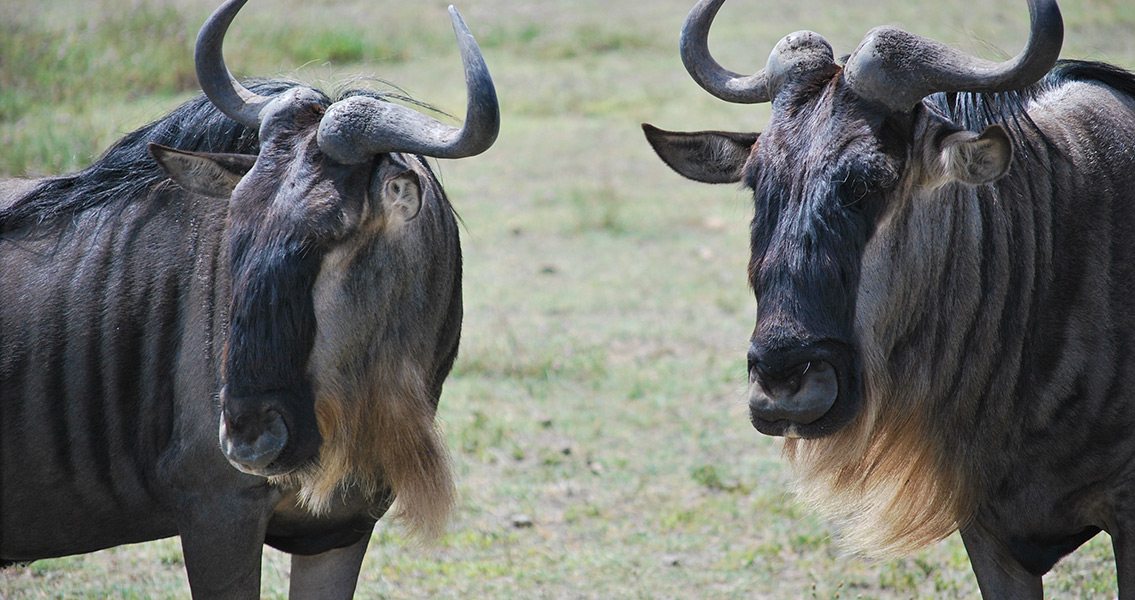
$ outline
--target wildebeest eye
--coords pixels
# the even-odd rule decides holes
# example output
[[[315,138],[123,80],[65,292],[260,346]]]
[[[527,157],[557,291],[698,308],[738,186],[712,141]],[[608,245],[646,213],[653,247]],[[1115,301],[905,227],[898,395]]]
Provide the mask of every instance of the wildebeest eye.
[[[853,210],[863,210],[867,200],[878,188],[874,181],[870,180],[864,172],[854,169],[844,169],[833,178],[833,184],[840,199],[840,205],[845,208]]]
[[[871,160],[860,161],[837,170],[832,182],[840,197],[842,206],[852,210],[863,210],[867,208],[873,198],[883,191],[895,185],[897,178],[895,170],[884,157],[876,157]]]

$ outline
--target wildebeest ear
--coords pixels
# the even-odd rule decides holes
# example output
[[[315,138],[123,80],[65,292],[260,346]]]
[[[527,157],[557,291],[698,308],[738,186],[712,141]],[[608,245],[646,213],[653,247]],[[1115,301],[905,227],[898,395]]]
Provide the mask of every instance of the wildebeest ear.
[[[255,163],[258,157],[252,155],[236,154],[203,153],[175,149],[150,142],[148,149],[157,163],[168,176],[186,190],[213,198],[229,199],[234,188]]]
[[[677,132],[665,131],[645,123],[641,125],[648,141],[661,159],[677,173],[692,180],[707,183],[735,183],[742,180],[744,167],[759,137],[759,133],[739,133],[715,131],[687,132]]]
[[[940,148],[942,162],[949,176],[957,180],[974,185],[986,184],[997,180],[1008,172],[1013,153],[1010,139],[1004,128],[999,123],[988,127],[980,134],[968,131],[957,132],[947,136],[942,140]]]
[[[384,212],[393,223],[409,221],[417,216],[421,208],[422,202],[421,182],[417,173],[412,170],[405,170],[385,179],[382,189],[382,203]]]

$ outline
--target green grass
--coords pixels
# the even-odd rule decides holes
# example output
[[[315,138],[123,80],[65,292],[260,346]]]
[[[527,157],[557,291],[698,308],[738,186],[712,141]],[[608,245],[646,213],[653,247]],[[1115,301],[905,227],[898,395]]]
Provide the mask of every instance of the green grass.
[[[638,124],[647,120],[664,128],[760,130],[768,107],[728,105],[703,93],[686,75],[677,54],[677,32],[692,0],[538,2],[469,0],[458,5],[483,47],[501,98],[503,125],[497,145],[482,157],[439,163],[439,173],[464,222],[466,316],[461,351],[438,412],[453,454],[461,498],[455,521],[436,548],[409,545],[396,524],[380,522],[364,564],[358,596],[367,598],[718,598],[974,598],[978,590],[957,536],[903,560],[872,564],[843,553],[831,529],[793,501],[778,441],[758,435],[748,423],[744,400],[745,354],[755,308],[746,283],[748,200],[740,190],[685,182],[662,165],[643,140]],[[121,134],[160,116],[194,92],[191,46],[197,28],[213,7],[213,0],[14,2],[0,4],[0,175],[66,172],[86,165]],[[453,115],[463,115],[464,88],[444,2],[253,0],[238,17],[225,51],[237,74],[292,77],[331,89],[353,78],[382,78]],[[990,57],[1010,55],[1020,49],[1028,16],[1023,3],[729,0],[710,38],[716,57],[731,70],[754,72],[780,36],[805,27],[823,33],[843,55],[875,24],[896,24]],[[184,598],[188,591],[175,538],[38,563],[0,573],[0,598]],[[1122,2],[1065,0],[1066,56],[1104,59],[1135,67],[1135,11]],[[1101,534],[1045,578],[1050,596],[1067,599],[1116,596],[1110,540]],[[269,549],[264,556],[264,597],[286,597],[288,557]]]

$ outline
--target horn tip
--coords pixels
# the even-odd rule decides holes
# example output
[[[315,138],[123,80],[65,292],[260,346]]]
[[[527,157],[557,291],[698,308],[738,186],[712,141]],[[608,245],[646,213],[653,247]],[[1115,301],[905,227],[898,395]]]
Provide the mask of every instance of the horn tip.
[[[449,5],[448,10],[450,16],[453,29],[459,39],[459,43],[465,43],[460,41],[462,37],[473,37],[471,32],[460,13],[454,5]]]

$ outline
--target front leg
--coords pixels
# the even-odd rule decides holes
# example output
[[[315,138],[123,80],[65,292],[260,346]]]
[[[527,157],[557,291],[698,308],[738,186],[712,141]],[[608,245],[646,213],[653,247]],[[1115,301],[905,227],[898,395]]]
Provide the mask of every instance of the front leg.
[[[185,566],[193,599],[259,599],[263,544],[272,500],[265,485],[258,488],[233,491],[223,490],[210,495],[202,494],[182,499],[178,517]]]
[[[984,600],[1043,600],[1043,585],[1042,578],[1028,572],[1011,556],[1002,543],[977,523],[961,530],[961,536],[966,549],[982,595]]]
[[[1108,532],[1112,538],[1117,572],[1118,586],[1118,595],[1121,600],[1129,600],[1135,597],[1135,521],[1127,515],[1121,514],[1117,516],[1118,524]]]
[[[348,600],[353,597],[361,565],[369,542],[370,536],[369,531],[356,542],[348,546],[334,549],[318,554],[309,556],[292,554],[289,593],[290,600],[317,599],[343,599]]]

